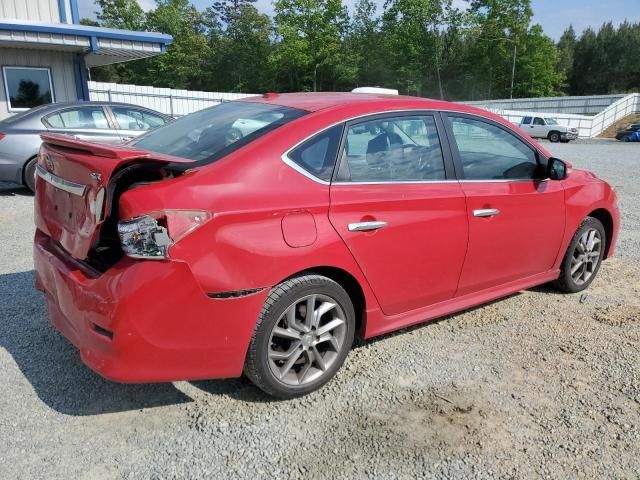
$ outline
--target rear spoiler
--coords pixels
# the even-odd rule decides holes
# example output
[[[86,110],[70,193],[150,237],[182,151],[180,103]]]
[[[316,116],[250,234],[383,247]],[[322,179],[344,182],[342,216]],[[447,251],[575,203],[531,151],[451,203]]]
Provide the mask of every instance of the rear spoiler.
[[[129,160],[137,158],[145,158],[150,157],[150,153],[146,151],[120,145],[111,145],[95,143],[78,139],[70,135],[47,133],[40,135],[44,143],[51,145],[88,152],[96,156],[111,158],[122,160]]]
[[[44,143],[51,145],[88,153],[95,156],[120,160],[125,161],[139,159],[148,159],[167,162],[168,163],[193,163],[194,160],[171,156],[136,148],[121,144],[105,144],[92,142],[79,139],[71,135],[48,133],[43,133],[40,136]]]

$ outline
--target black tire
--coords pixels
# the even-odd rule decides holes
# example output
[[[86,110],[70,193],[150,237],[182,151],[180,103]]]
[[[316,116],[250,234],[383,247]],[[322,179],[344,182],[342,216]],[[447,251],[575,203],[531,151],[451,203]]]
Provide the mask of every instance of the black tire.
[[[556,131],[553,131],[549,133],[548,138],[550,142],[555,143],[559,142],[560,140],[560,133]]]
[[[569,293],[576,293],[588,288],[597,275],[603,259],[607,240],[605,230],[602,224],[598,219],[591,217],[586,217],[580,225],[573,237],[563,259],[559,278],[553,284],[562,291]],[[589,278],[582,283],[578,284],[572,275],[571,271],[576,252],[579,256],[578,245],[582,236],[588,231],[593,229],[597,230],[601,240],[599,254],[597,258],[597,263],[594,267]]]
[[[26,187],[33,193],[35,193],[35,172],[37,161],[37,157],[34,157],[27,161],[24,167],[23,172],[23,182]]]
[[[337,282],[319,275],[308,274],[289,279],[273,288],[266,300],[257,322],[247,353],[244,372],[254,384],[269,395],[282,399],[287,399],[305,395],[320,388],[332,378],[342,365],[353,343],[355,332],[355,314],[352,302],[348,294]],[[274,328],[286,318],[285,313],[292,308],[296,310],[302,302],[311,295],[318,295],[328,297],[340,307],[340,314],[344,314],[343,340],[339,351],[331,350],[331,364],[323,371],[316,369],[318,377],[309,382],[298,385],[287,384],[273,372],[279,368],[270,356],[275,339],[272,337]],[[313,366],[313,362],[299,354],[298,359],[293,365],[291,377],[300,376],[307,363]],[[294,371],[299,361],[305,362],[298,373]],[[292,349],[297,351],[298,347],[294,345]],[[299,345],[300,349],[305,348]]]
[[[626,142],[630,142],[631,140],[631,139],[630,135],[626,135],[623,137],[623,141]]]

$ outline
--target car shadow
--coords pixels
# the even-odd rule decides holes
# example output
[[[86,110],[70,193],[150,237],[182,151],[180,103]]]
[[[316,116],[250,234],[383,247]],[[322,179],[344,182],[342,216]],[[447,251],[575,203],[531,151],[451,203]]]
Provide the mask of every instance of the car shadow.
[[[29,197],[33,197],[33,193],[29,189],[22,185],[14,184],[15,183],[0,182],[0,196],[14,196]]]
[[[128,411],[154,407],[179,404],[192,400],[171,383],[147,384],[121,384],[105,380],[82,363],[76,348],[72,345],[48,323],[44,296],[34,288],[34,271],[0,274],[0,297],[3,301],[0,317],[0,347],[8,351],[25,379],[29,382],[40,399],[49,407],[63,414],[79,416]],[[8,381],[20,388],[21,378],[14,378],[13,368],[5,368],[3,374]]]

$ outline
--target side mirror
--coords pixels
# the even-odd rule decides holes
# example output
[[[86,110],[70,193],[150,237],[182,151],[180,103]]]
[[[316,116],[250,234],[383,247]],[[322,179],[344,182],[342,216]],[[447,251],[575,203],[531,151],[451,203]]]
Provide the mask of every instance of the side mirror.
[[[566,163],[558,158],[553,157],[549,159],[547,166],[548,173],[548,177],[552,180],[562,180],[566,178],[568,168]]]

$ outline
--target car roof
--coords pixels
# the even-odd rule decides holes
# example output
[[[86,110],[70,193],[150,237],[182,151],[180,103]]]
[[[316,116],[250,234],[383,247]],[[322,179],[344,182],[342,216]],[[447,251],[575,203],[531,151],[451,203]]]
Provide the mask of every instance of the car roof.
[[[397,95],[343,92],[314,92],[312,93],[267,93],[263,95],[244,98],[240,101],[255,102],[283,106],[305,110],[311,112],[330,109],[342,109],[357,105],[361,107],[370,106],[371,112],[390,110],[415,109],[450,111],[495,117],[491,112],[463,104],[427,98]]]

